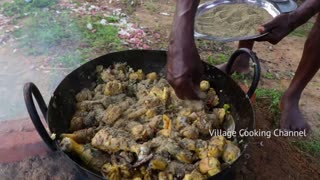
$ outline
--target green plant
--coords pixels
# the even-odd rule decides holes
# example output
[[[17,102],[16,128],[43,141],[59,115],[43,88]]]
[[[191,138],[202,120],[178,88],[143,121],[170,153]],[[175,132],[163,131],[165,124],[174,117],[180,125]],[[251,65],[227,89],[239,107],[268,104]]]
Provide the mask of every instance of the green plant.
[[[20,16],[24,16],[25,13],[35,12],[36,11],[40,9],[40,8],[49,7],[55,4],[56,4],[57,0],[33,0],[33,1],[29,3],[24,0],[15,0],[12,2],[5,2],[2,6],[1,11],[4,15],[9,16],[13,16],[15,15],[19,17]]]
[[[151,1],[146,1],[148,2],[144,2],[146,3],[144,4],[147,10],[151,11],[152,12],[156,12],[157,11],[157,7],[156,4]]]
[[[121,0],[121,2],[124,6],[128,14],[132,14],[136,9],[137,6],[140,5],[139,1],[137,0]]]
[[[264,77],[268,79],[274,79],[275,77],[276,76],[272,73],[268,72],[264,74],[263,73],[263,77]]]
[[[79,64],[81,64],[85,62],[84,54],[83,52],[79,50],[74,50],[76,51],[71,51],[65,52],[61,55],[56,58],[56,60],[63,63],[65,67],[66,66],[69,67],[73,67]]]
[[[81,25],[84,38],[84,40],[91,48],[96,49],[109,49],[120,50],[121,48],[121,41],[119,37],[118,38],[118,33],[119,29],[117,27],[109,25],[103,25],[100,23],[100,19],[96,17],[87,17],[82,20],[81,20],[79,24]],[[92,26],[92,30],[87,29],[86,27],[89,22]],[[92,32],[93,29],[96,32]]]
[[[25,49],[27,53],[34,55],[44,55],[53,56],[65,66],[72,66],[83,63],[86,60],[93,55],[110,51],[119,50],[122,48],[120,40],[118,36],[118,28],[110,25],[102,25],[100,22],[102,17],[96,16],[81,17],[81,19],[74,17],[67,11],[60,14],[55,13],[55,11],[45,10],[37,10],[34,15],[27,17],[22,28],[14,32],[14,34],[18,39],[19,46]],[[92,23],[92,29],[87,28],[88,23]]]
[[[257,101],[262,100],[268,99],[270,100],[270,104],[268,108],[272,113],[274,118],[274,124],[277,128],[279,124],[279,121],[278,121],[280,117],[281,111],[280,113],[279,105],[281,98],[283,94],[283,92],[275,89],[264,89],[258,88],[256,91],[256,93]]]
[[[313,135],[307,139],[301,140],[296,140],[292,142],[295,145],[302,151],[307,153],[317,158],[318,160],[320,157],[320,134],[315,134]]]
[[[313,23],[312,22],[308,22],[303,25],[294,30],[291,34],[291,35],[301,37],[306,37],[312,28],[313,27]]]
[[[231,77],[236,81],[241,83],[247,86],[249,86],[249,83],[252,78],[250,74],[246,74],[235,72],[234,72]]]
[[[25,22],[25,27],[14,33],[17,37],[22,36],[20,42],[20,46],[26,48],[28,52],[34,55],[49,54],[55,49],[60,48],[67,51],[67,50],[72,49],[78,44],[81,39],[81,33],[80,29],[76,23],[71,19],[68,13],[65,13],[58,15],[49,11],[37,11],[36,15],[31,17],[29,20]]]
[[[115,16],[110,16],[105,19],[110,23],[112,23],[119,22],[120,18]]]
[[[222,64],[228,61],[228,56],[226,54],[220,53],[215,57],[213,56],[215,55],[209,55],[207,59],[208,62],[213,65],[217,65]]]

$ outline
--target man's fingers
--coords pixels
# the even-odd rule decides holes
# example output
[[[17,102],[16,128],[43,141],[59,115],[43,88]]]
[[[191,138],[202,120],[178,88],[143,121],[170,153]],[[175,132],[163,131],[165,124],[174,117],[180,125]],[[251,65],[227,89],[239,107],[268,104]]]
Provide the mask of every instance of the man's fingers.
[[[265,28],[263,26],[259,26],[257,29],[257,30],[260,34],[264,34],[265,32]]]
[[[194,100],[198,100],[200,99],[199,94],[200,89],[199,88],[199,84],[198,86],[196,85],[190,81],[182,86],[184,86],[185,87],[181,88],[183,95],[183,99]]]
[[[195,100],[199,100],[200,99],[198,91],[200,90],[199,87],[199,82],[197,85],[193,83],[193,81],[189,78],[185,79],[181,78],[174,79],[173,77],[172,79],[170,75],[166,77],[170,85],[173,87],[178,98],[183,99]]]

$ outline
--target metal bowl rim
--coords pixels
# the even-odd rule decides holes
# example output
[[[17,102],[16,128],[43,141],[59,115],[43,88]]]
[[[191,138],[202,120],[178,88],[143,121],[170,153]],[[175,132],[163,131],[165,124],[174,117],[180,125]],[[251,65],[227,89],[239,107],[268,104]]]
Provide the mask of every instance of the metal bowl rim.
[[[218,1],[208,2],[199,5],[198,8],[196,15],[196,18],[199,17],[206,12],[216,7],[221,5],[232,4],[245,4],[254,5],[258,7],[260,7],[266,10],[273,18],[281,14],[280,12],[272,3],[265,0],[216,0]],[[211,41],[229,42],[245,40],[251,40],[262,37],[267,35],[269,33],[259,34],[261,35],[247,36],[228,38],[224,38],[198,33],[195,29],[194,33],[194,37],[200,39],[213,40]]]

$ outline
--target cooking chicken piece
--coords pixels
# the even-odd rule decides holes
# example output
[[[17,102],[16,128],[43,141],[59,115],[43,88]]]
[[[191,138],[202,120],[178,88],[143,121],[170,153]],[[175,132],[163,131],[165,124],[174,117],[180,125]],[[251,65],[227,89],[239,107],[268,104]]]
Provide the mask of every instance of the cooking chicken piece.
[[[114,104],[115,104],[119,102],[126,101],[124,100],[128,99],[125,94],[118,94],[120,95],[110,96],[105,96],[104,98],[100,99],[99,103],[101,103],[106,109],[109,105]]]
[[[71,132],[83,129],[85,128],[85,125],[83,121],[83,117],[79,117],[75,116],[71,119],[70,124],[70,130]]]
[[[119,153],[119,155],[125,162],[122,163],[131,164],[133,161],[134,163],[135,158],[133,153],[132,152],[122,151],[123,152]]]
[[[211,157],[212,158],[207,157],[207,158],[202,159],[199,164],[199,168],[200,172],[204,174],[208,174],[209,176],[213,176],[220,172],[221,171],[221,167],[219,166],[221,166],[219,160],[217,158]]]
[[[131,120],[127,121],[127,126],[126,128],[130,131],[133,136],[135,140],[146,140],[152,138],[154,134],[154,130],[147,125],[149,124],[142,124],[135,121],[129,121]]]
[[[169,94],[170,96],[169,91],[167,87],[164,87],[163,90],[161,98],[161,100],[165,106],[166,105],[168,104],[169,96]]]
[[[146,174],[145,172],[143,179],[146,180],[153,180],[157,178],[153,175],[153,174],[151,170],[146,170]]]
[[[180,133],[181,135],[186,138],[193,139],[198,139],[199,135],[199,133],[198,129],[194,126],[188,126],[184,128],[180,131]]]
[[[211,107],[215,107],[216,106],[219,104],[219,98],[216,93],[216,91],[212,88],[211,87],[208,91],[207,96],[207,106]]]
[[[94,119],[98,122],[102,122],[102,119],[104,115],[104,110],[105,112],[104,106],[101,104],[96,104],[98,105],[94,105],[93,110],[95,117],[94,115]]]
[[[233,117],[230,113],[227,113],[225,117],[225,119],[223,123],[223,127],[222,125],[223,129],[224,129],[228,131],[233,131],[235,128],[235,121]]]
[[[127,126],[128,124],[128,120],[122,117],[120,118],[113,124],[112,128],[117,128],[122,129],[122,128]]]
[[[129,178],[131,175],[131,173],[128,166],[126,165],[120,165],[108,163],[107,163],[103,165],[101,172],[102,173],[104,177],[106,177],[111,180],[120,180],[124,178]]]
[[[235,144],[230,141],[227,141],[225,147],[222,157],[222,159],[226,162],[230,164],[234,162],[240,155],[240,151],[239,147],[235,145]]]
[[[175,129],[177,130],[181,130],[181,129],[186,127],[189,126],[188,117],[186,116],[179,116],[181,115],[177,116],[176,120],[175,121]]]
[[[145,113],[145,117],[148,119],[150,119],[154,117],[155,115],[156,117],[156,112],[155,108],[151,108],[153,109],[147,109],[147,111]]]
[[[112,104],[108,106],[102,119],[103,122],[108,125],[113,125],[116,120],[120,117],[125,110],[129,108],[129,106],[134,102],[130,99],[126,99],[126,100],[115,105]]]
[[[90,168],[99,173],[103,164],[110,160],[110,156],[106,153],[104,153],[94,148],[90,145],[89,144],[85,145],[79,144],[70,138],[68,137],[64,137],[60,143],[60,146],[63,151],[71,152],[77,154],[77,155],[82,161],[84,163]]]
[[[103,94],[105,88],[105,84],[99,84],[95,87],[94,91],[94,95],[95,94],[93,98],[95,100],[99,99],[98,96]]]
[[[127,94],[132,96],[136,96],[138,100],[143,100],[148,94],[149,90],[146,84],[141,83],[146,81],[141,81],[141,82],[137,84],[136,82],[129,81],[127,87]]]
[[[224,108],[215,108],[213,111],[213,113],[217,115],[218,119],[220,124],[222,124],[225,118],[226,112]]]
[[[82,90],[77,94],[76,95],[76,100],[77,102],[81,102],[85,100],[90,100],[92,99],[92,95],[90,90],[86,88]]]
[[[195,159],[195,158],[191,152],[187,150],[180,149],[180,152],[177,152],[176,156],[175,156],[177,160],[179,160],[181,162],[185,163],[189,163],[189,164],[193,162]],[[173,154],[176,152],[173,152],[175,151],[171,152]]]
[[[143,180],[143,174],[142,176],[141,172],[137,171],[135,171],[132,177],[132,180]]]
[[[116,67],[117,65],[116,66],[115,64],[115,68],[109,68],[105,70],[102,71],[100,75],[101,79],[105,82],[109,82],[115,80],[121,80],[123,81],[127,79],[127,77],[125,73],[126,72],[126,68],[125,67],[123,68],[119,66],[120,67]]]
[[[154,108],[159,107],[163,105],[161,100],[157,97],[148,95],[149,96],[145,96],[139,100],[142,101],[143,101],[145,107],[148,108]]]
[[[134,178],[132,179],[136,178],[138,180],[151,180],[156,179],[155,175],[152,175],[152,173],[151,169],[148,168],[147,170],[146,166],[142,166],[136,171],[135,171],[133,176]]]
[[[222,154],[225,148],[226,143],[226,139],[222,136],[216,136],[212,137],[208,144],[208,157],[213,157],[217,158],[221,157]]]
[[[174,178],[172,174],[170,173],[164,172],[166,171],[162,171],[158,173],[158,180],[174,180]]]
[[[206,91],[210,88],[210,84],[209,81],[203,80],[200,82],[200,90],[202,91]]]
[[[163,114],[163,129],[167,129],[171,130],[172,128],[172,120],[165,114]]]
[[[111,81],[116,80],[116,75],[113,73],[111,68],[106,68],[108,69],[103,70],[101,74],[100,73],[101,78],[104,82],[108,82]]]
[[[210,134],[210,130],[219,128],[220,126],[220,122],[216,114],[208,114],[204,111],[200,111],[196,113],[192,113],[189,117],[189,118],[193,118],[195,119],[193,123],[194,126],[199,130],[200,134],[205,135],[205,136]]]
[[[92,103],[89,101],[86,100],[81,102],[76,103],[76,109],[79,111],[83,111],[90,112],[88,111],[92,110]]]
[[[197,167],[194,166],[196,165],[183,163],[176,161],[171,161],[168,165],[167,169],[167,173],[173,174],[175,178],[182,179],[185,175],[186,173],[190,172]]]
[[[196,141],[196,153],[199,158],[202,159],[206,158],[208,155],[208,145],[207,141],[206,141],[199,139],[197,140]]]
[[[135,119],[139,118],[147,112],[147,109],[144,107],[140,107],[140,109],[128,109],[132,112],[128,113],[127,114],[127,118],[130,119]]]
[[[196,151],[196,141],[191,139],[185,138],[184,138],[179,142],[179,146],[183,148],[184,149],[186,149],[190,151]]]
[[[172,129],[172,121],[168,116],[164,114],[163,117],[163,129],[159,131],[159,135],[160,134],[166,137],[170,137]]]
[[[158,76],[156,72],[152,72],[146,75],[147,79],[152,80],[157,80],[158,78]]]
[[[101,73],[102,72],[104,67],[102,66],[104,65],[99,65],[97,66],[96,67],[96,71],[97,73]]]
[[[205,135],[209,135],[214,123],[214,121],[210,120],[206,117],[202,117],[204,118],[196,118],[198,119],[194,121],[192,125],[197,128],[200,133],[200,134]]]
[[[104,90],[104,94],[108,96],[111,96],[121,94],[123,91],[123,87],[120,81],[116,80],[112,80],[114,81],[107,82],[107,83]]]
[[[156,115],[158,116],[155,116],[149,120],[148,125],[150,128],[155,129],[159,129],[159,127],[161,123],[163,120],[162,121],[163,117],[160,115]]]
[[[149,91],[149,95],[160,98],[161,97],[163,92],[162,91],[161,89],[155,86],[156,87],[151,88],[150,93]]]
[[[91,141],[91,140],[95,134],[95,132],[93,128],[87,128],[89,129],[84,129],[76,131],[75,131],[72,133],[62,133],[61,136],[62,138],[66,137],[70,138],[78,143],[83,144],[90,143]]]
[[[207,179],[207,177],[199,172],[200,171],[194,170],[189,174],[186,174],[183,179],[184,180],[203,180]]]
[[[123,130],[107,128],[104,128],[99,131],[94,137],[91,142],[92,145],[98,149],[109,152],[127,151],[135,153],[138,157],[138,161],[144,161],[145,159],[152,158],[152,156],[150,156],[150,151],[149,144],[147,143],[142,144],[138,144],[131,138],[131,134]]]
[[[111,96],[109,96],[101,95],[101,98],[97,99],[87,100],[77,103],[76,106],[78,111],[89,111],[87,112],[94,110],[96,105],[101,105],[101,104],[106,108],[111,104],[113,104],[120,101],[120,102],[125,99],[125,94],[120,94],[118,95],[109,97]]]
[[[150,161],[149,166],[151,169],[156,170],[160,170],[162,171],[166,169],[167,165],[168,165],[166,160],[162,157],[161,156],[157,156],[155,157]]]
[[[131,134],[123,130],[110,128],[104,128],[100,130],[99,130],[92,139],[91,144],[98,149],[109,152],[117,152],[121,150],[124,151],[130,151],[132,152],[129,147],[136,146],[137,146],[137,143],[131,138]]]
[[[162,91],[161,89],[157,87],[153,87],[150,92],[149,95],[154,96],[152,97],[157,97],[161,101],[163,105],[166,105],[168,103],[169,97],[170,93],[169,95],[169,91],[167,87],[163,87]]]
[[[141,145],[139,144],[140,145],[135,145],[130,147],[132,152],[135,152],[138,156],[138,164],[141,164],[141,162],[148,162],[145,160],[149,160],[152,159],[153,155],[152,153],[151,155],[151,151],[149,143],[145,143]]]
[[[138,70],[137,71],[130,74],[129,75],[129,79],[132,80],[140,80],[140,81],[144,79],[145,77],[144,72],[140,69]]]
[[[184,108],[189,109],[193,112],[196,112],[204,110],[204,103],[201,101],[195,101],[187,100],[183,100],[182,102],[181,100],[181,105],[179,106],[182,106]]]
[[[83,119],[83,122],[86,127],[92,127],[97,125],[98,123],[95,118],[95,113],[94,111],[90,111]]]
[[[82,118],[86,116],[88,113],[87,111],[77,110],[74,114],[73,118],[74,117],[82,117]]]
[[[188,163],[192,163],[195,159],[192,153],[189,151],[178,146],[178,144],[172,139],[167,138],[159,136],[160,137],[153,138],[150,143],[150,147],[155,148],[156,148],[155,153],[160,155],[163,154],[169,153],[170,155],[181,162]]]

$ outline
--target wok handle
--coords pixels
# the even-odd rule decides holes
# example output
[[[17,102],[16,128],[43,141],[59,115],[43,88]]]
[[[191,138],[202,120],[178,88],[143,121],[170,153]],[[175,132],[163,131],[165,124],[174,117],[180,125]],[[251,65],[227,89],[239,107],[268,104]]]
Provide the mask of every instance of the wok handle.
[[[251,98],[255,91],[258,85],[260,79],[261,69],[259,60],[255,53],[249,49],[245,48],[241,48],[237,50],[231,55],[231,56],[226,66],[226,70],[227,74],[231,74],[230,72],[233,65],[237,57],[242,54],[246,54],[249,55],[254,64],[254,73],[252,82],[247,94],[248,97]]]
[[[41,121],[33,100],[33,96],[34,96],[43,115],[47,123],[46,114],[47,116],[47,111],[48,109],[42,96],[39,90],[36,86],[36,85],[30,82],[24,85],[24,89],[23,90],[25,103],[30,117],[38,133],[49,148],[53,151],[57,150],[57,148],[54,142],[49,135]]]

